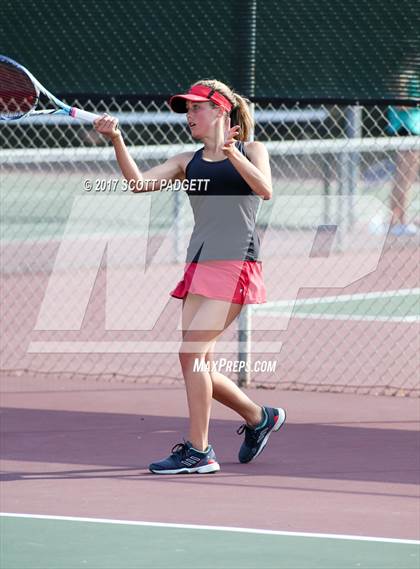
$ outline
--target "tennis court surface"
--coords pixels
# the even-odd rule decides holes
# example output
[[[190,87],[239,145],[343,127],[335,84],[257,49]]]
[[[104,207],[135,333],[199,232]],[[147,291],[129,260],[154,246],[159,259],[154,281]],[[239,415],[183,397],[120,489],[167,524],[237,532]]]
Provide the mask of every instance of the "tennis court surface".
[[[97,568],[164,567],[178,568],[193,563],[200,567],[237,568],[419,568],[420,511],[418,498],[419,468],[419,399],[254,389],[251,396],[260,403],[284,405],[289,413],[286,427],[271,437],[268,447],[254,463],[243,465],[236,462],[240,439],[234,432],[240,423],[230,411],[215,403],[210,436],[223,470],[215,475],[157,476],[147,473],[148,462],[164,456],[187,432],[187,407],[182,386],[92,382],[76,379],[60,382],[46,377],[4,377],[2,400],[2,464],[1,519],[2,551],[1,565],[4,569],[93,567]]]
[[[110,568],[171,567],[176,569],[185,567],[187,559],[206,551],[203,567],[244,567],[252,569],[256,567],[272,568],[287,567],[292,569],[313,568],[325,569],[341,567],[362,567],[377,568],[379,563],[381,568],[406,567],[418,567],[418,544],[408,541],[363,539],[346,536],[332,536],[258,531],[216,527],[154,524],[80,518],[22,517],[4,516],[2,520],[3,534],[9,542],[6,558],[7,567],[29,567],[47,569],[59,567],[105,567]],[[22,539],[28,541],[28,547],[22,551]],[[58,565],[58,560],[65,558],[65,565]]]

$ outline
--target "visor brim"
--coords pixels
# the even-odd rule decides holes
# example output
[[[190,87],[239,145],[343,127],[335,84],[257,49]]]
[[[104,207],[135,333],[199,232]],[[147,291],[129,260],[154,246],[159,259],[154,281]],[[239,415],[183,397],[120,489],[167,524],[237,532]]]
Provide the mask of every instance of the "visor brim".
[[[169,105],[172,110],[177,113],[187,113],[187,104],[186,106],[187,101],[198,102],[209,102],[211,101],[207,98],[199,95],[191,94],[180,95],[176,95],[171,97],[169,101]]]

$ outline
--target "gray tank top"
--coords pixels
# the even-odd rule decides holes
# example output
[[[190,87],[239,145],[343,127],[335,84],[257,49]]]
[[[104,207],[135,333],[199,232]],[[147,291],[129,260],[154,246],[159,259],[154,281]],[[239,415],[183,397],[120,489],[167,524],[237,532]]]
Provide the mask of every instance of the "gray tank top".
[[[203,148],[196,152],[186,168],[186,177],[190,183],[190,188],[187,192],[193,213],[194,221],[194,226],[187,252],[186,262],[195,262],[209,260],[227,260],[256,261],[260,260],[260,240],[255,226],[259,207],[262,200],[250,187],[237,171],[228,159],[215,162],[204,161],[202,157]],[[241,153],[246,156],[243,143],[238,142],[237,146]],[[195,184],[196,190],[191,180],[210,180],[206,183]]]

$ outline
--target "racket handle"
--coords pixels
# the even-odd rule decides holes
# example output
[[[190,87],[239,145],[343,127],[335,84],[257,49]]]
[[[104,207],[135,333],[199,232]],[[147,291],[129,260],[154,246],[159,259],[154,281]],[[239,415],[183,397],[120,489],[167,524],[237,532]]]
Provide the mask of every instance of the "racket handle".
[[[89,122],[91,123],[98,118],[99,118],[99,115],[73,107],[72,107],[70,111],[70,116],[74,118]]]

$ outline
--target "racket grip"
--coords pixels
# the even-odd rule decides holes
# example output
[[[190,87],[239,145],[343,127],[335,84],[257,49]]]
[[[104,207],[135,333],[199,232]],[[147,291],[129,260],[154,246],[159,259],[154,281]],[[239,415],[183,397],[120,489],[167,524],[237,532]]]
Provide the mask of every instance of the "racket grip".
[[[99,115],[73,107],[72,107],[70,111],[70,116],[76,119],[78,119],[92,123],[92,122],[98,118],[99,118]]]

